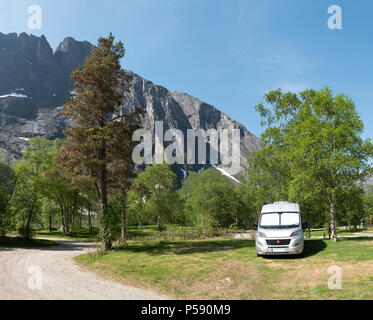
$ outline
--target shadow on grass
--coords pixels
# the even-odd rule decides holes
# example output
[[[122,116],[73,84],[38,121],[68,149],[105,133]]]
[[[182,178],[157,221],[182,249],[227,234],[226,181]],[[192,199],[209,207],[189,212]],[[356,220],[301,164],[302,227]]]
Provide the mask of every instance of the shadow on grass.
[[[19,237],[0,237],[0,250],[10,250],[18,248],[27,249],[34,249],[47,248],[60,245],[57,242],[49,240],[43,239],[34,239],[27,241]]]
[[[179,228],[173,228],[169,227],[161,233],[159,232],[158,227],[154,226],[146,226],[142,229],[138,228],[131,228],[127,229],[127,238],[130,240],[155,240],[164,239],[164,241],[168,241],[168,239],[172,238],[176,239],[191,240],[199,238],[198,233],[195,229]]]
[[[255,247],[255,240],[206,240],[204,241],[191,241],[169,242],[160,241],[159,243],[150,243],[152,244],[143,243],[136,245],[132,245],[120,247],[116,250],[122,251],[121,250],[132,252],[141,253],[146,253],[150,255],[179,254],[183,255],[187,254],[202,253],[234,250],[244,248]]]
[[[146,230],[138,230],[134,229],[136,230],[127,230],[127,236],[130,240],[134,240],[152,237],[154,237],[154,234],[156,234],[156,231]]]
[[[54,231],[44,231],[46,230],[40,231],[36,231],[36,236],[55,237],[59,238],[76,239],[74,238],[81,239],[85,239],[89,240],[96,239],[98,236],[98,232],[94,231],[95,232],[91,233],[87,230],[83,229],[78,229],[74,231],[69,235],[68,234],[64,235],[60,230]]]
[[[65,239],[61,239],[57,238],[53,240],[45,239],[35,238],[30,241],[26,241],[18,237],[0,237],[0,251],[11,251],[19,249],[24,249],[46,251],[83,251],[95,249],[99,249],[99,244],[90,242],[84,241]]]
[[[364,241],[372,241],[373,243],[373,237],[371,236],[357,236],[359,237],[349,238],[339,238],[337,242],[338,244],[338,242],[351,241],[359,242]]]
[[[304,250],[302,254],[300,255],[267,255],[263,256],[264,258],[271,259],[304,259],[313,256],[317,254],[326,248],[327,246],[324,240],[306,240],[304,244]]]

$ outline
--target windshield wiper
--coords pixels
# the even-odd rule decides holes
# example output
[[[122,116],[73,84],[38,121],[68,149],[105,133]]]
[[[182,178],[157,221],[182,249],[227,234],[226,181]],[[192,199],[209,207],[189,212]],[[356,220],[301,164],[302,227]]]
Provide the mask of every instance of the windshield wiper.
[[[291,225],[285,225],[280,227],[287,228],[292,228],[297,227],[300,225],[298,224],[295,224]]]

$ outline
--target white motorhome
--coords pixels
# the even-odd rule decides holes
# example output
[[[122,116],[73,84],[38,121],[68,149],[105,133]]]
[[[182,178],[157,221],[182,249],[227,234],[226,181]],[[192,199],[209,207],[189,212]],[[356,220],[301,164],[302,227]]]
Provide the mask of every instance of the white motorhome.
[[[259,223],[254,223],[254,229],[257,230],[256,239],[256,251],[258,256],[265,255],[290,254],[302,254],[304,246],[303,229],[307,227],[307,222],[302,223],[299,204],[286,202],[276,202],[272,204],[267,204],[262,207]]]

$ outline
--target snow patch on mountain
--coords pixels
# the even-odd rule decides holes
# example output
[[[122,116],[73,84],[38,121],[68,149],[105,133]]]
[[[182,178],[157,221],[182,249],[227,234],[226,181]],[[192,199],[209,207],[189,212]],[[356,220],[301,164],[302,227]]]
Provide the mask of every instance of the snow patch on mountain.
[[[13,93],[9,93],[11,94],[8,94],[0,96],[0,98],[14,97],[15,98],[26,98],[26,99],[29,97],[23,94]]]
[[[226,171],[225,170],[220,168],[215,165],[212,165],[212,166],[224,175],[238,183],[242,183],[240,181],[231,175]]]

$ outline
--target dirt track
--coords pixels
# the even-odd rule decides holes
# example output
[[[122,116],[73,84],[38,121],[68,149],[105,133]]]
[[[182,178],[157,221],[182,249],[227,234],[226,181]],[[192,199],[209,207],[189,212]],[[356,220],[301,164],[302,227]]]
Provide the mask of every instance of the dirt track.
[[[118,299],[125,300],[138,299],[142,300],[153,299],[167,299],[167,297],[160,295],[148,290],[123,285],[119,283],[104,279],[90,272],[82,270],[73,260],[73,257],[87,252],[94,249],[95,245],[81,242],[66,240],[58,240],[62,245],[46,248],[0,248],[0,300],[9,299],[25,300],[40,299],[75,300],[87,299],[88,300]],[[41,273],[41,277],[37,276]]]

